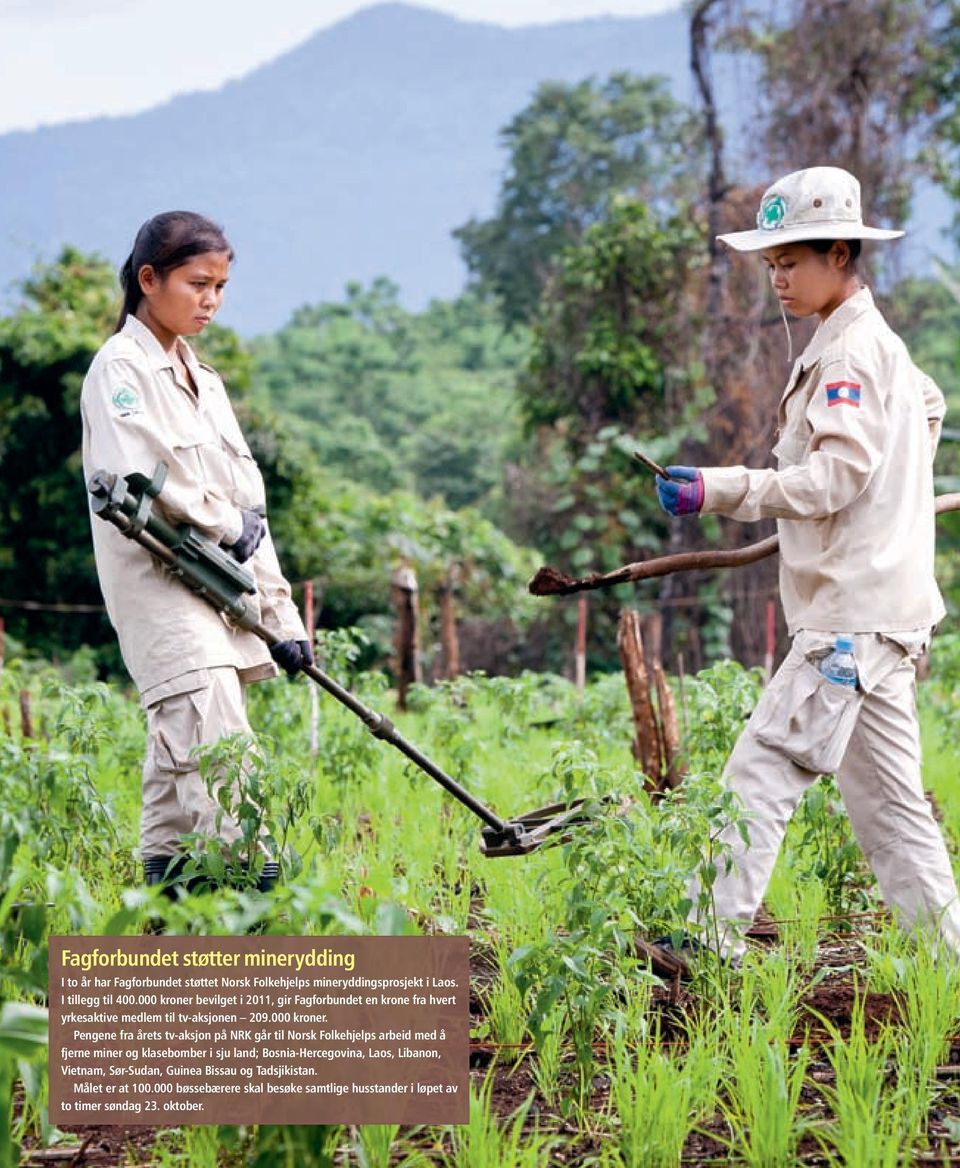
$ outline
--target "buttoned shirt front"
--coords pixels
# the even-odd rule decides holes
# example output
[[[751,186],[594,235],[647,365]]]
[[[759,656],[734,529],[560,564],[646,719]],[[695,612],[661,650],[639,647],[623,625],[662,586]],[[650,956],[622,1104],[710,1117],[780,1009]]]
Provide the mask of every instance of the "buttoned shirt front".
[[[797,362],[779,404],[776,469],[704,468],[704,510],[747,521],[770,517],[778,519],[781,596],[789,631],[899,632],[931,629],[946,612],[934,576],[934,502],[932,463],[945,410],[944,398],[934,383],[914,365],[902,341],[887,325],[865,287],[839,306],[820,326]]]
[[[171,522],[192,525],[214,542],[231,545],[242,532],[242,510],[265,505],[263,480],[237,422],[221,379],[211,367],[199,362],[188,345],[178,340],[178,352],[192,378],[193,388],[178,377],[173,362],[151,331],[136,318],[128,315],[124,327],[99,350],[84,381],[81,399],[84,479],[100,469],[123,476],[135,472],[150,476],[159,462],[167,463],[168,476],[156,504]],[[144,549],[95,515],[91,517],[96,564],[108,614],[118,634],[124,661],[146,704],[202,685],[205,669],[233,665],[247,682],[277,674],[266,646],[249,631],[237,629],[200,597],[190,592]],[[307,638],[283,575],[268,531],[248,566],[256,580],[260,620],[280,639]]]

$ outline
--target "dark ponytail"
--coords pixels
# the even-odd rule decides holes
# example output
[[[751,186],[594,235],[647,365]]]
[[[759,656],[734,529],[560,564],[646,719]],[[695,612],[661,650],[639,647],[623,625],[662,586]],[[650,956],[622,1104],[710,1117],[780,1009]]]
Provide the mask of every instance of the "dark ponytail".
[[[200,214],[184,211],[173,211],[157,215],[142,225],[136,236],[132,250],[120,269],[119,276],[123,300],[115,331],[120,332],[128,315],[135,314],[143,296],[138,274],[143,265],[149,265],[161,277],[195,256],[211,252],[226,253],[231,263],[234,257],[233,249],[219,226]]]

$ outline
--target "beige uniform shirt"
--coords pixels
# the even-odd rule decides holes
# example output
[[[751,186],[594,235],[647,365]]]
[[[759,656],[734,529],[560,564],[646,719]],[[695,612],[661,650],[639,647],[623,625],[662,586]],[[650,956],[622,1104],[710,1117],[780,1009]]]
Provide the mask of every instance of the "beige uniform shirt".
[[[780,544],[780,590],[789,631],[896,632],[930,630],[946,613],[934,576],[934,501],[932,463],[945,410],[944,398],[935,384],[912,363],[906,348],[875,307],[869,290],[864,287],[824,320],[795,366],[779,406],[779,440],[774,450],[778,469],[704,468],[704,510],[745,521],[776,517]]]
[[[96,355],[84,382],[81,399],[84,480],[100,469],[123,475],[136,471],[150,476],[159,461],[167,463],[168,475],[157,504],[171,522],[191,524],[215,542],[232,543],[241,534],[241,509],[265,504],[263,480],[238,425],[223,385],[215,370],[199,362],[182,339],[179,350],[197,388],[197,396],[177,378],[172,362],[150,330],[133,316],[128,316],[122,331],[109,339]],[[102,519],[91,515],[96,564],[108,614],[117,632],[124,661],[146,704],[205,685],[205,670],[223,665],[238,668],[245,683],[278,673],[263,642],[248,631],[239,630],[176,579],[145,550]],[[255,574],[261,623],[282,639],[307,639],[284,578],[268,531],[247,567]]]

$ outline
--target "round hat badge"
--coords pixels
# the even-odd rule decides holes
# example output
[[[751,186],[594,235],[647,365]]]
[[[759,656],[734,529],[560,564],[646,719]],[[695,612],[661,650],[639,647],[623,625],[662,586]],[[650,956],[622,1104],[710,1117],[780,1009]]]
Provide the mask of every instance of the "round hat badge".
[[[775,194],[766,197],[762,202],[757,217],[758,227],[764,230],[773,230],[781,226],[786,214],[786,204],[784,199],[781,195]]]

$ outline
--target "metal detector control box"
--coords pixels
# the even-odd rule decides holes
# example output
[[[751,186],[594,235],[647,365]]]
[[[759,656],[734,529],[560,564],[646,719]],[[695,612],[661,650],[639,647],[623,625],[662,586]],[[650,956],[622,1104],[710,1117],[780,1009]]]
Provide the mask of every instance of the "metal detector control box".
[[[174,525],[162,517],[154,508],[154,501],[161,492],[167,473],[167,465],[160,462],[150,478],[137,472],[124,477],[97,470],[88,484],[93,512],[117,525],[127,537],[137,540],[144,532],[165,547],[173,559],[163,559],[171,573],[180,578],[187,587],[207,599],[238,626],[251,630],[258,620],[257,608],[246,601],[245,596],[257,593],[255,577],[225,550],[190,525]]]

